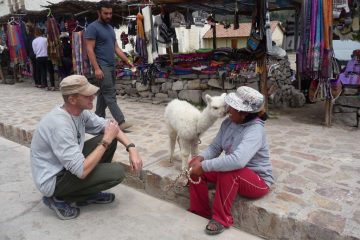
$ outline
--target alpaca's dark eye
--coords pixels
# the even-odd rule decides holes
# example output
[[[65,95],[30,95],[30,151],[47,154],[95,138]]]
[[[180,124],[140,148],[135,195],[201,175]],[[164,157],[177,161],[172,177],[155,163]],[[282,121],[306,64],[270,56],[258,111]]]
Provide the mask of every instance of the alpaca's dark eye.
[[[214,110],[217,110],[219,108],[217,107],[213,107]]]

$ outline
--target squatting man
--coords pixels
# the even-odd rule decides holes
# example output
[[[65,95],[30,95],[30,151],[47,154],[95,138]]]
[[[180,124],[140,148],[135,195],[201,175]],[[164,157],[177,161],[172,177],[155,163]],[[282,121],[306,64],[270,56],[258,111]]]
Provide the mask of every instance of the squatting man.
[[[142,168],[142,160],[134,144],[123,132],[115,120],[106,120],[90,111],[93,107],[93,101],[99,88],[89,83],[85,76],[79,75],[72,75],[63,79],[60,84],[60,90],[64,100],[64,104],[56,107],[43,117],[35,130],[31,145],[31,167],[35,185],[43,195],[43,203],[55,212],[58,217],[64,220],[76,218],[80,213],[80,206],[91,204],[106,204],[114,201],[115,193],[102,192],[117,185],[125,178],[124,168],[118,163],[112,163],[118,140],[124,146],[129,154],[130,166],[134,171],[139,172]],[[85,133],[96,135],[85,142]]]

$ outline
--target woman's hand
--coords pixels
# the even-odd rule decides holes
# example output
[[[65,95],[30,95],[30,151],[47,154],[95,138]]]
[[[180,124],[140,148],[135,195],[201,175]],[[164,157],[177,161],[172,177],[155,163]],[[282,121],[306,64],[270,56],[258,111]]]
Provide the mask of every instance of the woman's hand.
[[[204,172],[202,166],[201,161],[198,160],[196,161],[192,164],[190,166],[191,172],[190,170],[190,175],[192,175],[201,176],[203,173]]]
[[[196,156],[194,157],[188,161],[189,168],[190,167],[192,167],[190,166],[196,162],[200,162],[204,160],[204,157],[200,156]]]

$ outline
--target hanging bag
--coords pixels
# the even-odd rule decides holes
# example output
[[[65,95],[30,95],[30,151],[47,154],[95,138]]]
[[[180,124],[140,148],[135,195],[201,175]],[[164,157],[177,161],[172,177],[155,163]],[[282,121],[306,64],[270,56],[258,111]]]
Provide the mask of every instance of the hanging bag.
[[[258,6],[260,6],[257,0],[257,3],[254,8],[252,18],[252,24],[251,29],[250,36],[247,42],[247,48],[252,51],[253,51],[257,50],[259,46],[262,39],[260,29],[257,29],[257,25],[258,27],[259,25]]]

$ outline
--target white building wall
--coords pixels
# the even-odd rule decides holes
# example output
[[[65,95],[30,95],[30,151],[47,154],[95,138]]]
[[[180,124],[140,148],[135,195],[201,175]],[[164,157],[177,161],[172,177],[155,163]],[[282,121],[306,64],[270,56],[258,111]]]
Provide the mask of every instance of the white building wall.
[[[9,5],[8,4],[8,0],[0,0],[0,16],[2,16],[6,15],[10,13]]]
[[[40,6],[44,6],[49,5],[49,2],[54,3],[58,3],[62,1],[62,0],[30,0],[25,0],[25,8],[26,10],[30,10],[35,11],[44,10],[44,8]]]
[[[192,25],[189,33],[189,38],[187,39],[188,43],[188,49],[186,49],[190,52],[193,52],[198,49],[206,47],[204,43],[203,37],[206,32],[210,29],[210,25],[206,25],[203,27],[199,27]]]
[[[283,43],[284,35],[283,31],[281,30],[279,26],[277,26],[273,32],[272,35],[272,41],[273,41],[277,44],[275,45],[281,47]]]
[[[14,6],[16,2],[22,2],[24,5],[26,10],[30,10],[35,11],[43,10],[45,9],[41,6],[46,6],[50,4],[48,3],[58,3],[63,1],[65,0],[0,0],[0,16],[2,16],[6,15],[10,13],[10,9],[9,7],[10,5]],[[88,1],[98,2],[100,0],[85,0]],[[78,0],[80,1],[82,0]]]
[[[46,6],[50,4],[48,3],[58,3],[63,1],[65,0],[25,0],[25,6],[26,10],[43,10],[45,9],[40,6]],[[95,2],[99,2],[99,0],[87,0],[85,1]],[[81,0],[80,0],[78,1],[83,1]]]

